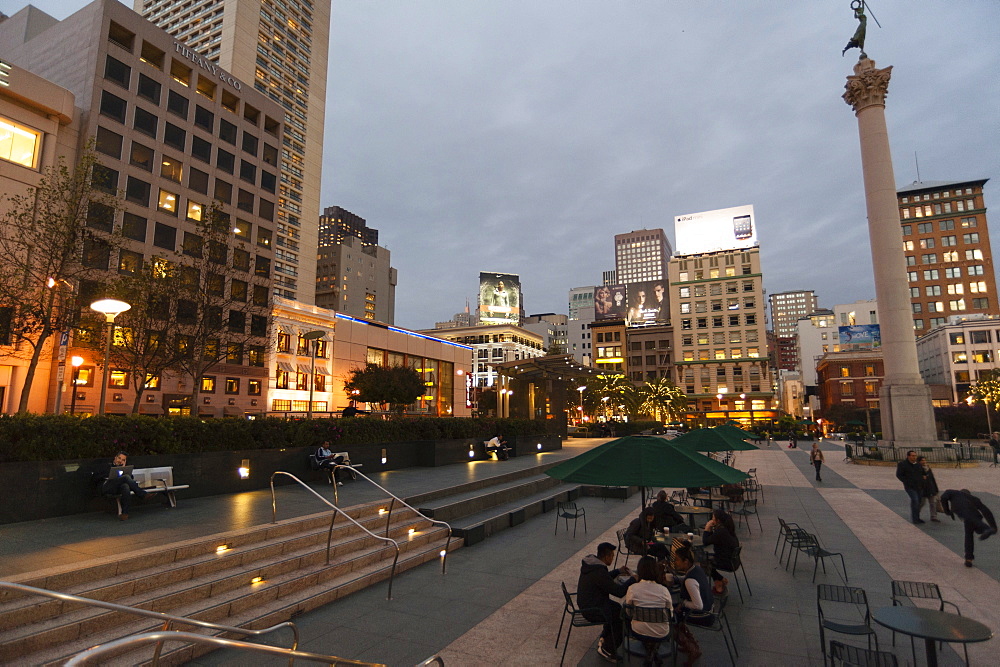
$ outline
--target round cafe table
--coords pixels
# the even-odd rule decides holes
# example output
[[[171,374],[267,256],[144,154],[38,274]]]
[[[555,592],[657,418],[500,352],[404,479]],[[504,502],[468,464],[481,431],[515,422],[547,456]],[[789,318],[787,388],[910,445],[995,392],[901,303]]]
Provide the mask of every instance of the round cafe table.
[[[696,522],[695,517],[699,516],[703,519],[702,524],[706,522],[711,514],[713,508],[688,505],[675,505],[674,508],[679,514],[684,514],[688,516],[688,525],[692,528],[696,528]]]
[[[932,609],[904,606],[890,606],[876,609],[872,615],[875,622],[896,632],[924,639],[927,665],[933,667],[938,665],[936,647],[938,641],[953,643],[972,643],[988,641],[993,635],[992,631],[985,625],[977,621],[951,613]]]
[[[721,494],[712,493],[708,494],[689,494],[688,498],[692,500],[696,500],[708,503],[708,507],[712,508],[716,502],[728,502],[730,498]]]

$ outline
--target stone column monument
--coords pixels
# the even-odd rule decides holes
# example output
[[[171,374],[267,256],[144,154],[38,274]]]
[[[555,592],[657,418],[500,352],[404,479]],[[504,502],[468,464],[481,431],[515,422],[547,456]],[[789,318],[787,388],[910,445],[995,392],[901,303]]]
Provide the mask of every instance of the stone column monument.
[[[863,53],[863,33],[861,43],[853,45],[862,49],[861,58],[854,67],[854,75],[848,77],[843,99],[854,109],[858,122],[869,231],[885,373],[880,395],[883,439],[904,447],[934,444],[936,431],[929,387],[924,384],[919,372],[910,300],[893,169],[884,110],[891,68],[877,69],[874,62]]]

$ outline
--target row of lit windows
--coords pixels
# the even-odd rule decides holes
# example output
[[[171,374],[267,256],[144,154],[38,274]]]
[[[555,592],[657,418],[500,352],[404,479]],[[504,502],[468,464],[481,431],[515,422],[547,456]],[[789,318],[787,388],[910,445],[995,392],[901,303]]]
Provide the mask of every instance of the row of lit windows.
[[[965,299],[949,300],[947,310],[945,310],[945,301],[933,301],[924,303],[916,302],[911,304],[912,313],[922,313],[926,304],[926,312],[946,312],[950,311],[959,312],[967,311],[967,304]],[[974,310],[987,310],[989,307],[989,299],[984,297],[972,299],[971,308]]]
[[[917,247],[921,249],[934,249],[939,240],[942,247],[953,247],[958,245],[958,239],[957,235],[946,235],[938,239],[932,238],[921,239],[916,242],[908,240],[903,242],[904,251],[912,251]],[[978,244],[981,240],[978,232],[962,234],[962,242],[967,245],[972,244]]]
[[[729,298],[724,305],[722,300],[715,300],[711,302],[699,301],[694,303],[694,311],[690,302],[684,302],[679,304],[681,314],[688,314],[692,312],[700,313],[709,311],[709,309],[714,312],[726,310],[740,310],[740,300],[736,298]],[[754,309],[756,306],[755,299],[751,297],[743,298],[742,308],[747,309]]]
[[[304,400],[272,399],[272,411],[277,412],[309,412],[309,401]],[[312,412],[328,412],[328,401],[312,401]]]
[[[919,234],[933,233],[933,222],[925,222],[916,225],[916,232]],[[938,225],[939,231],[950,231],[955,229],[955,223],[954,219],[938,221]],[[965,217],[960,219],[960,228],[973,228],[977,227],[977,219],[974,217]],[[905,236],[913,234],[913,225],[906,224],[902,226],[902,234]]]
[[[698,350],[696,355],[694,350],[683,351],[683,361],[706,360],[714,359],[718,360],[748,358],[757,358],[760,356],[758,347],[746,348],[745,355],[742,348],[722,349],[717,349],[713,351],[707,350]]]
[[[907,276],[909,282],[917,282],[922,274],[923,280],[939,280],[942,272],[941,269],[927,269],[922,272],[914,271],[908,271]],[[959,278],[962,276],[961,267],[948,267],[943,270],[945,278]],[[983,265],[971,265],[966,267],[966,274],[969,276],[975,276],[984,275],[984,269]]]
[[[912,202],[916,202],[921,201],[921,196],[923,201],[930,201],[931,199],[948,198],[951,196],[951,191],[946,190],[940,193],[936,192],[932,194],[928,193],[922,195],[912,195]],[[908,203],[911,199],[909,196],[904,196],[899,200],[903,203]],[[969,195],[973,194],[973,189],[970,187],[964,189],[964,190],[964,194]],[[963,191],[960,187],[955,190],[955,196],[961,196]]]
[[[728,326],[741,326],[740,315],[730,315],[728,318]],[[748,326],[756,325],[756,314],[748,314],[744,316],[744,324]],[[695,322],[696,328],[701,329],[708,328],[708,318],[696,318]],[[724,326],[724,316],[716,316],[712,318],[712,327],[720,327]],[[692,330],[692,319],[686,318],[681,320],[681,330]]]
[[[987,349],[985,350],[976,350],[968,353],[964,351],[952,352],[952,362],[957,364],[970,362],[975,363],[992,363],[995,357],[992,350]]]
[[[958,200],[954,202],[954,211],[952,202],[945,202],[941,204],[926,205],[909,208],[909,207],[901,209],[901,215],[902,219],[910,219],[912,210],[912,217],[918,218],[923,217],[928,217],[934,215],[951,214],[952,212],[963,212],[975,210],[975,202],[972,198],[967,200]]]
[[[710,268],[706,277],[705,270],[695,270],[694,272],[684,271],[679,272],[678,277],[678,282],[687,282],[692,279],[695,280],[714,279],[722,277],[733,277],[738,275],[735,267],[724,267],[723,269],[717,268]],[[752,267],[749,265],[743,265],[741,275],[752,275]]]
[[[879,392],[879,383],[874,381],[864,381],[864,394],[871,396],[877,396]],[[840,381],[840,394],[843,396],[852,396],[854,393],[854,381]]]
[[[711,344],[725,344],[728,335],[728,343],[758,342],[759,334],[757,330],[749,330],[745,331],[737,330],[732,330],[728,332],[712,332]],[[695,344],[695,336],[692,334],[683,334],[681,341],[681,346],[691,346]],[[707,332],[697,334],[697,345],[709,345],[709,336]]]

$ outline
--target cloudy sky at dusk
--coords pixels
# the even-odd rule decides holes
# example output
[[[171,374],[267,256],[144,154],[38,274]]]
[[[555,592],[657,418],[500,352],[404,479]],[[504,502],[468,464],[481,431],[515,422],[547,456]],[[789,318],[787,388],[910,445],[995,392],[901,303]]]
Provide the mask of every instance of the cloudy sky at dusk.
[[[613,234],[661,226],[672,239],[675,215],[747,204],[754,205],[767,291],[814,289],[825,306],[874,297],[855,117],[840,95],[859,52],[840,53],[856,26],[848,0],[679,2],[672,0],[338,0],[333,3],[322,206],[339,205],[367,219],[399,269],[395,323],[410,328],[426,328],[475,302],[480,270],[521,274],[526,312],[565,312],[568,288],[600,282],[602,270],[613,268]],[[916,181],[915,152],[922,181],[988,178],[986,207],[1000,208],[1000,36],[1000,3],[993,0],[873,0],[871,7],[882,28],[869,19],[866,51],[879,67],[894,66],[886,111],[898,185]],[[83,0],[39,0],[33,4],[61,19],[85,4]],[[9,15],[27,4],[19,0],[0,0],[0,9]]]

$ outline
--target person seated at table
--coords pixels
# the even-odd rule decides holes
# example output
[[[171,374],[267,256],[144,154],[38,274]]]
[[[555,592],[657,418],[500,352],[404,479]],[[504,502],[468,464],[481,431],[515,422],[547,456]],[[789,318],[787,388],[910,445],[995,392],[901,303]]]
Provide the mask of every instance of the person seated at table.
[[[603,631],[598,643],[597,650],[601,657],[611,662],[618,662],[617,652],[622,640],[621,605],[610,599],[611,596],[623,597],[634,580],[632,573],[627,567],[610,570],[610,566],[614,560],[616,548],[612,543],[603,542],[598,545],[596,555],[589,555],[582,560],[577,587],[577,599],[583,616],[588,620],[596,623],[603,622]]]
[[[689,532],[690,530],[679,513],[675,510],[673,505],[669,502],[667,494],[665,490],[661,490],[657,495],[657,499],[650,506],[656,516],[656,526],[661,529],[669,529],[674,532],[681,533]]]
[[[643,509],[638,517],[632,520],[625,532],[625,542],[630,552],[653,556],[657,559],[665,558],[669,553],[667,545],[656,542],[654,531],[656,527],[656,513],[649,507]]]
[[[714,621],[713,607],[714,601],[713,593],[706,574],[695,558],[690,541],[684,541],[681,546],[674,551],[674,571],[680,574],[681,587],[680,592],[681,601],[675,607],[675,616],[678,621],[696,625],[711,626]],[[677,574],[672,576],[677,579]]]
[[[740,545],[736,532],[735,524],[730,514],[719,507],[718,509],[713,510],[712,517],[707,523],[702,534],[703,544],[713,546],[714,551],[709,560],[711,566],[711,576],[714,581],[713,590],[714,594],[721,595],[725,593],[728,580],[721,575],[718,570],[733,571],[733,557],[736,550]]]
[[[656,559],[650,556],[643,556],[639,561],[636,567],[636,573],[639,580],[630,586],[624,597],[624,603],[640,607],[670,609],[672,602],[669,590],[660,582],[661,574]],[[669,633],[670,627],[669,622],[659,623],[649,623],[637,621],[632,621],[631,626],[632,632],[640,642],[654,642],[664,639]]]
[[[735,484],[726,484],[721,487],[720,494],[728,498],[729,502],[740,502],[743,498],[744,489],[741,485]]]

